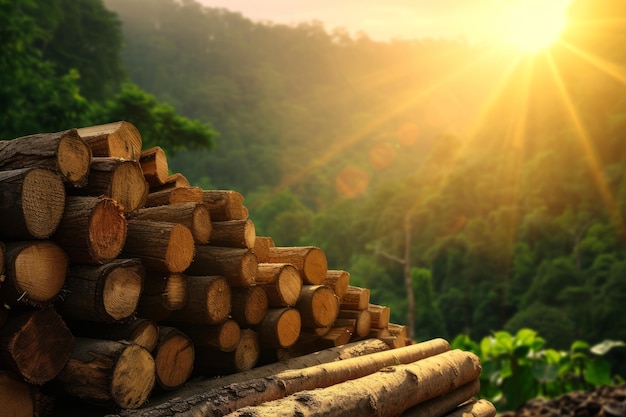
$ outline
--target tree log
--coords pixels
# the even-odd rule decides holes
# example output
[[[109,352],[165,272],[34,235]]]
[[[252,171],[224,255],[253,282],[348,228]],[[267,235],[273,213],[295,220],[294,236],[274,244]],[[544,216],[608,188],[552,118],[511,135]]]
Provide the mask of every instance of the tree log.
[[[478,378],[481,370],[480,361],[473,353],[453,350],[407,364],[388,367],[358,379],[339,383],[329,386],[320,381],[315,387],[328,386],[320,389],[307,388],[297,390],[294,395],[274,401],[269,401],[254,407],[243,407],[232,413],[233,417],[242,416],[318,416],[339,415],[348,417],[385,416],[395,416],[415,405],[447,393]]]
[[[123,208],[126,214],[144,206],[146,202],[148,194],[148,185],[144,178],[139,163],[135,161],[116,158],[97,157],[92,160],[88,182],[84,192],[88,195],[95,196],[99,196],[103,195],[111,198],[118,202]]]
[[[122,252],[126,257],[136,257],[141,259],[147,269],[168,272],[182,272],[189,267],[193,259],[195,246],[192,235],[189,229],[183,225],[164,222],[157,222],[146,220],[128,220],[128,229],[126,242]]]
[[[189,203],[202,203],[202,190],[198,187],[179,187],[177,188],[166,189],[161,191],[153,191],[149,193],[144,207],[153,207],[172,204]]]
[[[349,286],[347,291],[340,303],[340,309],[349,310],[365,310],[369,307],[370,295],[370,291],[368,288],[364,288],[353,286]]]
[[[92,158],[92,154],[87,143],[80,137],[75,128],[67,131],[52,133],[41,133],[22,137],[7,141],[0,141],[0,170],[4,171],[16,169],[37,167],[50,169],[60,174],[64,183],[77,187],[82,187],[86,185]]]
[[[368,308],[371,318],[371,327],[377,329],[382,329],[387,328],[389,324],[390,312],[390,308],[386,306],[377,305],[373,304],[369,304]]]
[[[321,284],[328,286],[332,288],[339,299],[341,301],[347,291],[349,285],[350,273],[346,271],[340,270],[328,270],[326,277]]]
[[[260,285],[266,292],[270,307],[284,307],[295,306],[301,294],[303,285],[301,276],[296,267],[291,264],[277,263],[259,263],[256,280],[257,285]]]
[[[301,328],[301,317],[299,311],[294,308],[281,308],[277,309],[269,309],[263,320],[256,328],[259,335],[261,348],[286,348],[294,344],[297,340],[299,336]]]
[[[184,307],[179,310],[173,311],[167,320],[173,323],[181,322],[186,323],[208,325],[215,325],[224,322],[228,317],[231,306],[231,290],[225,278],[220,276],[188,276],[187,286],[188,288],[188,300]]]
[[[447,417],[494,417],[497,415],[497,411],[493,404],[486,400],[482,399],[475,401],[471,401],[458,407],[457,409],[447,414]]]
[[[85,127],[77,129],[78,133],[90,147],[94,157],[110,157],[121,158],[129,160],[138,161],[141,154],[142,144],[142,138],[140,133],[134,125],[125,121],[120,121],[101,125]]]
[[[204,244],[208,243],[213,228],[208,210],[202,203],[180,203],[151,207],[141,208],[129,214],[128,218],[134,220],[148,220],[162,222],[176,223],[181,224],[189,228],[196,244]]]
[[[154,186],[150,186],[150,192],[156,192],[174,189],[175,188],[180,188],[191,187],[191,185],[187,178],[181,173],[176,173],[169,175],[166,180],[162,185]]]
[[[63,217],[52,239],[60,245],[68,254],[72,262],[80,264],[104,264],[113,260],[119,255],[125,243],[127,231],[127,223],[123,213],[123,208],[113,199],[102,197],[94,197],[68,196]]]
[[[56,379],[64,391],[86,402],[101,406],[112,408],[116,406],[128,409],[137,408],[146,402],[155,383],[156,376],[154,359],[147,350],[135,343],[124,341],[115,341],[81,338],[77,338],[75,347],[70,359],[65,367]]]
[[[74,338],[62,319],[52,307],[40,309],[27,310],[10,317],[6,324],[0,330],[0,362],[33,384],[42,384],[51,380],[59,374],[69,359],[74,345]]]
[[[269,308],[268,297],[265,291],[261,286],[254,285],[250,287],[233,287],[231,291],[231,316],[239,323],[245,326],[257,325],[263,320]]]
[[[73,334],[79,337],[110,340],[115,341],[124,340],[138,344],[150,352],[152,352],[156,346],[159,335],[159,327],[154,321],[141,318],[135,318],[128,321],[113,323],[96,323],[88,321],[72,321],[68,323]]]
[[[254,248],[256,236],[255,226],[251,220],[232,220],[228,221],[214,221],[210,238],[210,244],[214,246],[245,248],[250,249]]]
[[[36,405],[36,387],[27,383],[12,372],[4,370],[0,370],[0,404],[2,404],[2,415],[10,417],[33,417],[38,415]]]
[[[256,236],[255,240],[254,251],[258,258],[260,263],[269,263],[269,257],[270,257],[269,253],[270,247],[274,247],[275,245],[271,237],[262,236]]]
[[[323,285],[304,285],[300,296],[297,302],[296,307],[300,312],[302,319],[302,327],[313,328],[324,327],[332,325],[336,318],[339,312],[339,302],[334,292],[330,287]]]
[[[213,221],[244,220],[247,218],[247,210],[243,209],[243,195],[233,190],[203,190],[203,201],[209,209]]]
[[[238,343],[235,349],[227,352],[222,351],[211,347],[203,346],[197,346],[196,360],[194,366],[195,372],[204,375],[216,375],[231,374],[235,372],[244,372],[253,368],[259,360],[260,353],[259,339],[257,333],[250,329],[243,329]]]
[[[69,260],[67,254],[54,242],[45,240],[35,241],[6,242],[6,278],[3,283],[1,295],[2,301],[9,306],[28,305],[42,306],[54,301],[61,291],[65,282],[68,269]]]
[[[198,245],[196,248],[196,255],[186,272],[191,275],[220,275],[225,277],[230,285],[234,287],[246,287],[251,286],[255,283],[258,267],[258,261],[254,253],[250,249],[232,248],[228,248],[205,245]]]
[[[156,146],[149,149],[142,151],[139,160],[144,177],[149,185],[150,187],[162,185],[169,179],[169,172],[167,158],[164,150],[160,146]]]
[[[184,307],[188,299],[188,278],[185,274],[169,272],[165,273],[157,271],[147,271],[143,290],[140,301],[140,305],[145,306],[147,304],[157,303],[161,305],[166,309],[171,311],[178,310]]]
[[[159,387],[169,391],[177,389],[185,383],[191,375],[193,369],[194,359],[194,345],[190,338],[175,327],[159,326],[159,338],[153,354],[156,371],[156,381]]]
[[[477,379],[454,390],[440,397],[429,400],[410,408],[403,413],[400,417],[438,417],[449,416],[449,414],[459,408],[459,405],[464,403],[480,393],[480,381]]]
[[[288,263],[292,264],[297,268],[301,275],[304,284],[318,285],[322,283],[326,277],[327,271],[327,260],[323,251],[316,247],[308,246],[302,247],[270,247],[270,257],[269,262],[274,263]]]
[[[239,325],[235,320],[229,319],[222,323],[215,325],[198,325],[181,323],[176,326],[190,337],[196,347],[203,346],[214,348],[220,351],[229,352],[235,350],[239,342],[241,335],[241,330]]]
[[[333,326],[345,326],[349,325],[349,321],[353,321],[353,337],[362,338],[366,337],[369,333],[371,328],[371,313],[367,310],[339,310],[338,317]]]
[[[108,323],[123,320],[135,313],[142,290],[144,275],[144,269],[139,259],[118,259],[101,266],[95,266],[75,265],[70,267],[66,282],[67,293],[62,302],[58,303],[58,310],[64,318],[71,320],[85,320]]]
[[[44,239],[52,235],[61,221],[66,199],[65,189],[61,177],[56,173],[46,169],[38,168],[27,168],[0,172],[0,234],[1,238],[17,240]]]

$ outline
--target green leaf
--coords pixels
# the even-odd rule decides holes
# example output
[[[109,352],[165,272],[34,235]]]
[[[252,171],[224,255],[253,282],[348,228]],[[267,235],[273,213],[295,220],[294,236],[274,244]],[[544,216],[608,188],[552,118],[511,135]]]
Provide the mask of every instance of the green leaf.
[[[534,362],[532,365],[532,371],[534,378],[538,381],[543,384],[555,381],[557,378],[559,373],[559,369],[558,365],[544,362]]]
[[[577,340],[573,342],[570,348],[571,353],[572,352],[589,349],[589,345],[587,342],[579,340]]]
[[[597,359],[589,361],[585,364],[584,377],[585,381],[595,386],[607,385],[611,385],[610,365],[607,361],[601,359]]]
[[[531,350],[531,346],[529,345],[519,345],[521,346],[516,346],[513,351],[513,355],[518,358],[526,358]]]

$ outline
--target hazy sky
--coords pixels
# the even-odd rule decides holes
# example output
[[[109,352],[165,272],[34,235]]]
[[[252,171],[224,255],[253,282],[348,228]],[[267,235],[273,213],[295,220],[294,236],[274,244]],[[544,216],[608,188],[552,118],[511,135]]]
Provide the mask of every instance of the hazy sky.
[[[463,37],[471,41],[494,40],[498,38],[500,32],[518,21],[517,16],[522,8],[522,14],[530,14],[537,17],[546,14],[562,12],[571,0],[197,0],[205,5],[213,7],[221,7],[240,12],[245,16],[254,20],[268,20],[273,22],[290,24],[304,21],[321,20],[328,31],[336,27],[345,27],[353,35],[360,31],[364,31],[372,38],[378,40],[387,40],[393,38],[443,37],[450,38]]]

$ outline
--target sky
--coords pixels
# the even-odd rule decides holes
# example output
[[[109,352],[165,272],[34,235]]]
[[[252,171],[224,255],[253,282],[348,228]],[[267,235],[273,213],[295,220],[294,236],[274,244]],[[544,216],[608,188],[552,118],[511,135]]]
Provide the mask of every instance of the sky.
[[[570,0],[196,0],[205,5],[212,7],[220,7],[239,12],[252,20],[291,24],[321,20],[328,31],[338,27],[346,28],[354,36],[360,31],[367,33],[370,38],[381,41],[394,39],[437,38],[457,39],[463,38],[471,42],[495,41],[509,37],[513,28],[517,32],[528,30],[543,19],[552,19],[555,14],[562,15]],[[529,27],[528,29],[516,29],[521,23]]]

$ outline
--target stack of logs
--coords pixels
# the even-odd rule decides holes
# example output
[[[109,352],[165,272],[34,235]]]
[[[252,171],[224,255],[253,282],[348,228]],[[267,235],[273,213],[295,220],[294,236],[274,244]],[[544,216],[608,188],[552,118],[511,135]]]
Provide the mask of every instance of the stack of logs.
[[[479,360],[471,353],[452,350],[445,340],[437,339],[417,344],[407,338],[405,326],[389,323],[390,308],[370,303],[369,290],[350,285],[347,271],[328,269],[325,253],[315,246],[277,247],[270,237],[257,236],[240,193],[230,190],[205,190],[190,185],[182,173],[170,175],[165,154],[160,147],[142,150],[141,134],[128,121],[65,131],[33,135],[0,142],[0,350],[0,401],[6,416],[52,416],[65,396],[127,415],[271,415],[399,415],[404,412],[432,416],[469,412],[483,416],[495,414],[492,404],[471,400],[478,392]]]

